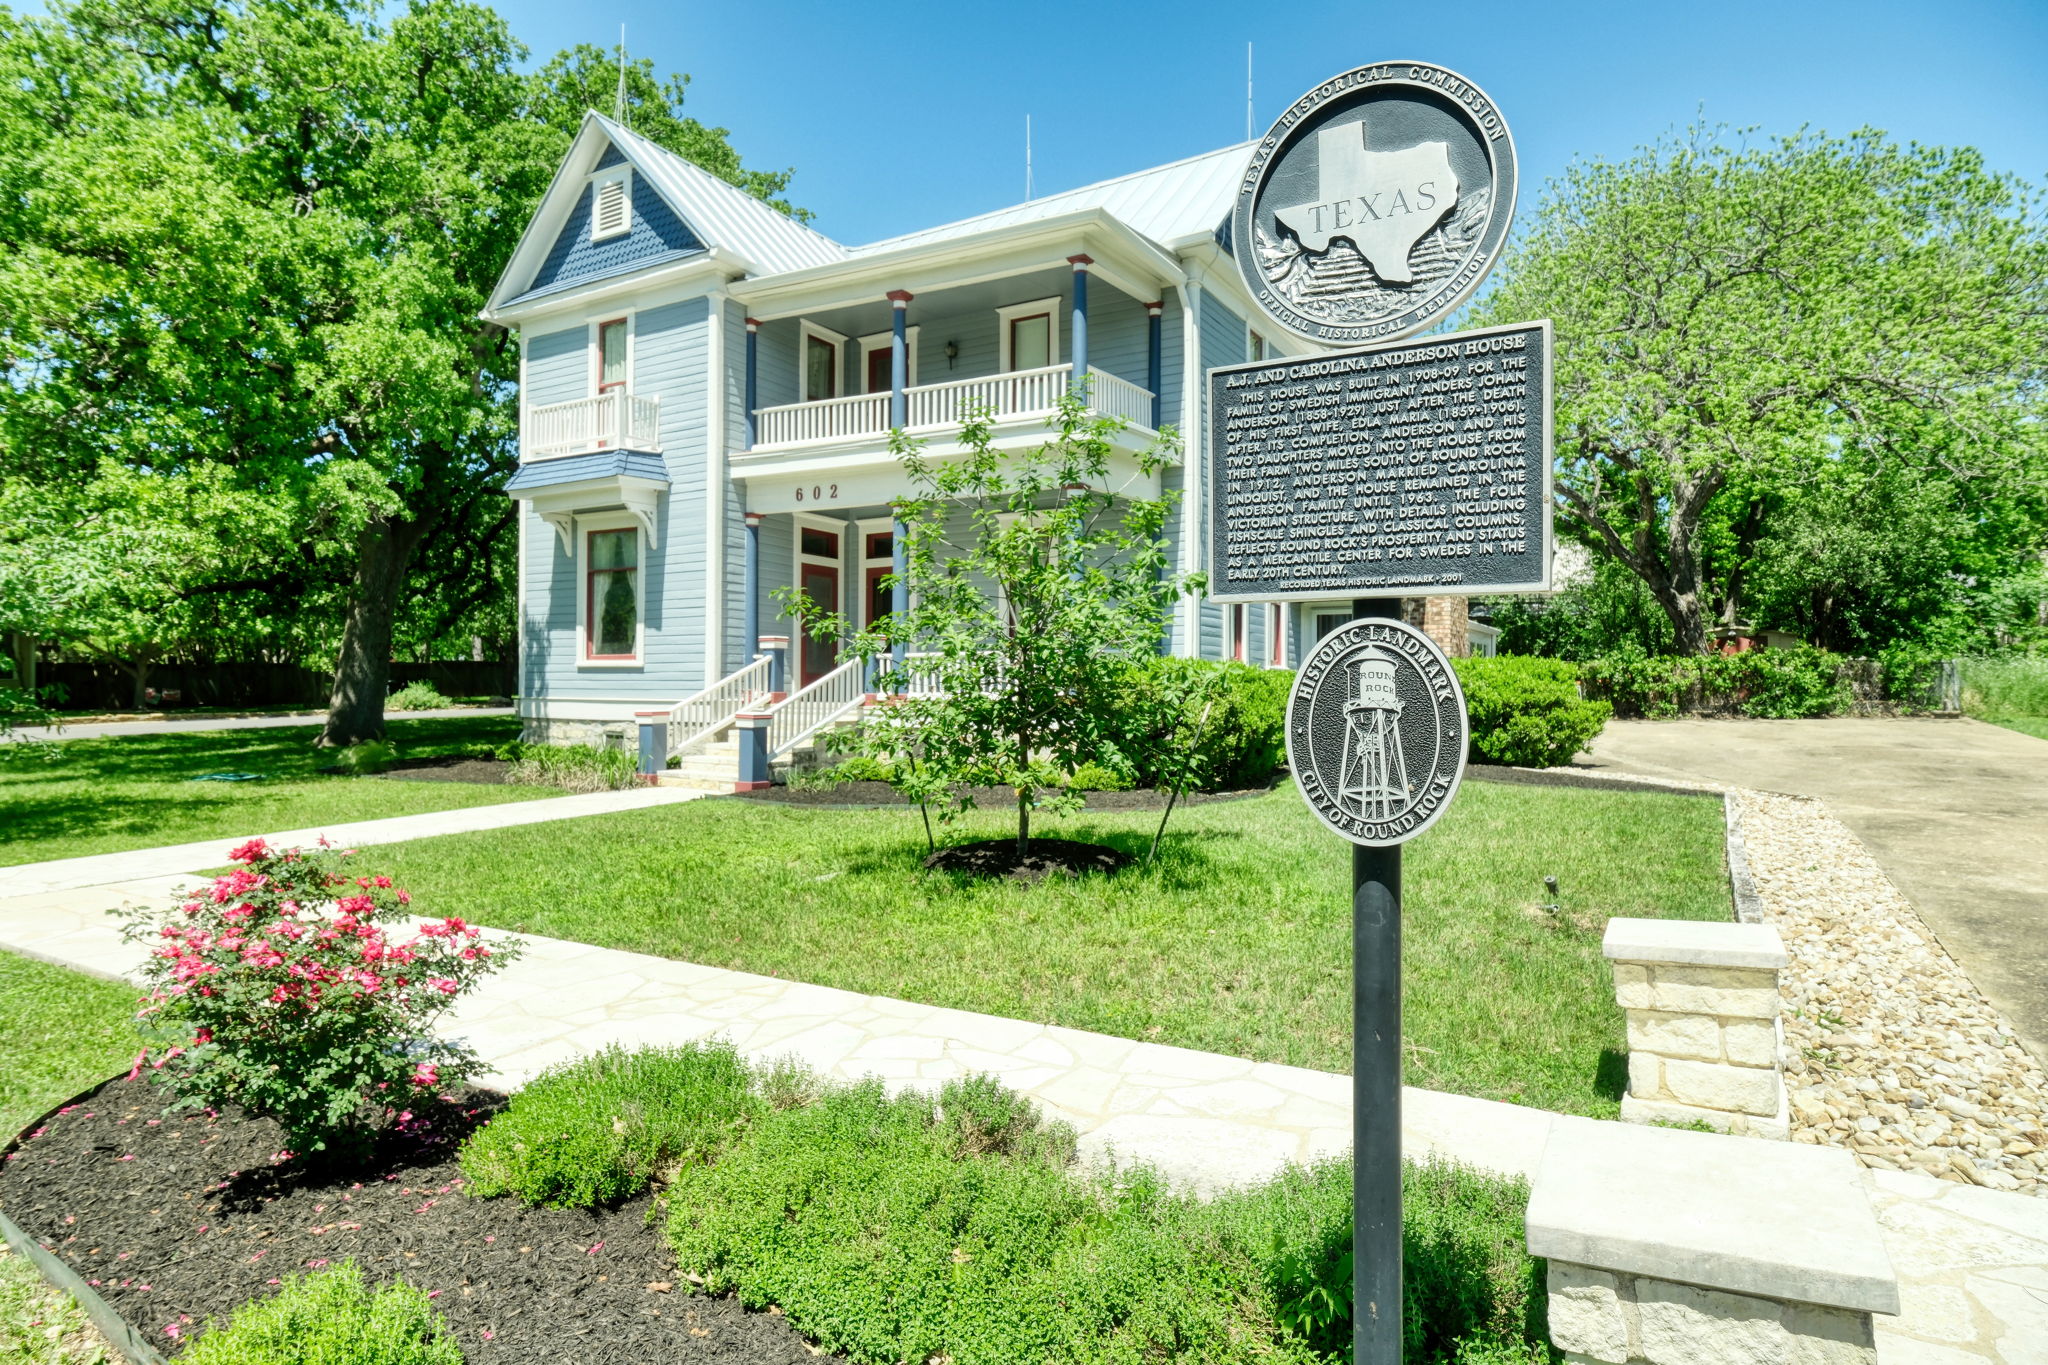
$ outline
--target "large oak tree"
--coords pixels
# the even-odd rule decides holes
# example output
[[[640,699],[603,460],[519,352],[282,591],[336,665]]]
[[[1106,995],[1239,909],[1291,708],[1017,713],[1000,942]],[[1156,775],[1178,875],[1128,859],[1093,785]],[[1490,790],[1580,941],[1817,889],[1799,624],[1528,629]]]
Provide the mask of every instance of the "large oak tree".
[[[2048,239],[2032,189],[1986,169],[1975,151],[1901,147],[1870,131],[1839,140],[1807,135],[1753,144],[1696,130],[1619,162],[1580,162],[1552,189],[1475,315],[1482,325],[1548,317],[1556,322],[1557,509],[1562,529],[1638,575],[1664,611],[1682,653],[1708,649],[1717,627],[1736,628],[1760,608],[1823,643],[1856,648],[1909,628],[1956,585],[2018,572],[2037,557],[2048,516],[2048,453],[2042,438],[2043,380],[2048,374]]]
[[[577,47],[530,75],[519,70],[526,53],[494,11],[458,0],[414,0],[400,10],[328,0],[79,0],[38,19],[0,16],[0,74],[11,92],[0,113],[0,475],[22,497],[91,481],[110,459],[127,472],[175,477],[209,465],[230,475],[207,483],[225,503],[291,508],[296,537],[257,574],[193,564],[182,594],[265,588],[309,610],[338,605],[339,655],[324,743],[343,744],[380,734],[395,623],[410,616],[422,636],[467,620],[507,592],[513,511],[501,488],[517,458],[517,339],[477,316],[589,102],[610,106],[620,81],[616,55]],[[680,115],[683,84],[640,61],[626,68],[627,116],[637,130],[773,203],[789,177],[743,169],[724,132]],[[223,537],[251,518],[224,517]]]

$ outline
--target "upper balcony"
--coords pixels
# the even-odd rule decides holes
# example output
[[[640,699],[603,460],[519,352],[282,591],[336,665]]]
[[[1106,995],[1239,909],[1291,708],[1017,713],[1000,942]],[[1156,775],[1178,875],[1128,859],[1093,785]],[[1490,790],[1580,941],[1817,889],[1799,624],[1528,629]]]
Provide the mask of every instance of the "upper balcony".
[[[598,396],[526,409],[522,425],[521,460],[530,461],[618,449],[624,449],[658,454],[662,452],[658,397],[629,393],[623,388],[615,388]]]
[[[906,435],[927,435],[956,428],[971,415],[981,414],[998,421],[1047,418],[1057,410],[1058,401],[1073,385],[1074,365],[1064,364],[906,388]],[[892,393],[884,391],[757,409],[756,453],[839,443],[863,444],[885,439],[891,428]],[[1152,431],[1153,393],[1092,365],[1088,371],[1088,405],[1092,412],[1117,418],[1144,432]]]

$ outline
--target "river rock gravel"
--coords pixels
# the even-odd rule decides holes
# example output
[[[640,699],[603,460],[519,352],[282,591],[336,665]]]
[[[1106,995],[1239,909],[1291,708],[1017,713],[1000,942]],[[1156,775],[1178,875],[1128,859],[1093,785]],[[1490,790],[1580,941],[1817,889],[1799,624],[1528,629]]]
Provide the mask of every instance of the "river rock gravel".
[[[2048,1198],[2048,1078],[1862,844],[1819,800],[1745,790],[1730,791],[1766,918],[1778,927],[1792,962],[1782,975],[1785,1068],[1793,1141],[1847,1147],[1869,1168],[1923,1171],[1943,1179]]]

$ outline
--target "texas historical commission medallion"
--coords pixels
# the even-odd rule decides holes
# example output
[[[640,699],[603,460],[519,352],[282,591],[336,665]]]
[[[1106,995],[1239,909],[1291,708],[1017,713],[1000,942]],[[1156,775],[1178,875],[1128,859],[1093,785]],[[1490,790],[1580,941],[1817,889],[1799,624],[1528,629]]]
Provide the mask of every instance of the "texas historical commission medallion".
[[[1364,66],[1327,81],[1290,106],[1256,146],[1242,181],[1232,226],[1234,256],[1251,293],[1278,323],[1300,335],[1325,343],[1387,341],[1420,332],[1456,309],[1475,291],[1501,251],[1513,213],[1518,178],[1512,138],[1496,105],[1466,79],[1431,62],[1403,61]]]
[[[1325,636],[1302,665],[1287,708],[1286,741],[1290,766],[1305,802],[1332,831],[1354,843],[1381,846],[1404,843],[1433,823],[1449,804],[1460,783],[1466,760],[1468,725],[1462,690],[1445,654],[1425,633],[1395,619],[1357,619]]]

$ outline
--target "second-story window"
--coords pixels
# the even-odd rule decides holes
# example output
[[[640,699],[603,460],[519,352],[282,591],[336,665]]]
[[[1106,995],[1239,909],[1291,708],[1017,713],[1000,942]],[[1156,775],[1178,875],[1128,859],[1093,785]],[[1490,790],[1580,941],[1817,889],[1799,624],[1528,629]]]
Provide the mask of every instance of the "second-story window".
[[[625,388],[627,379],[628,322],[625,318],[601,322],[598,327],[598,391],[600,395]]]
[[[838,360],[838,348],[833,342],[814,333],[806,333],[804,337],[804,402],[822,401],[837,396]]]
[[[1028,370],[1042,368],[1051,364],[1051,331],[1052,319],[1050,313],[1038,313],[1009,319],[1009,347],[1012,370]]]
[[[1255,331],[1247,331],[1247,360],[1255,362],[1262,361],[1267,358],[1265,338]]]

